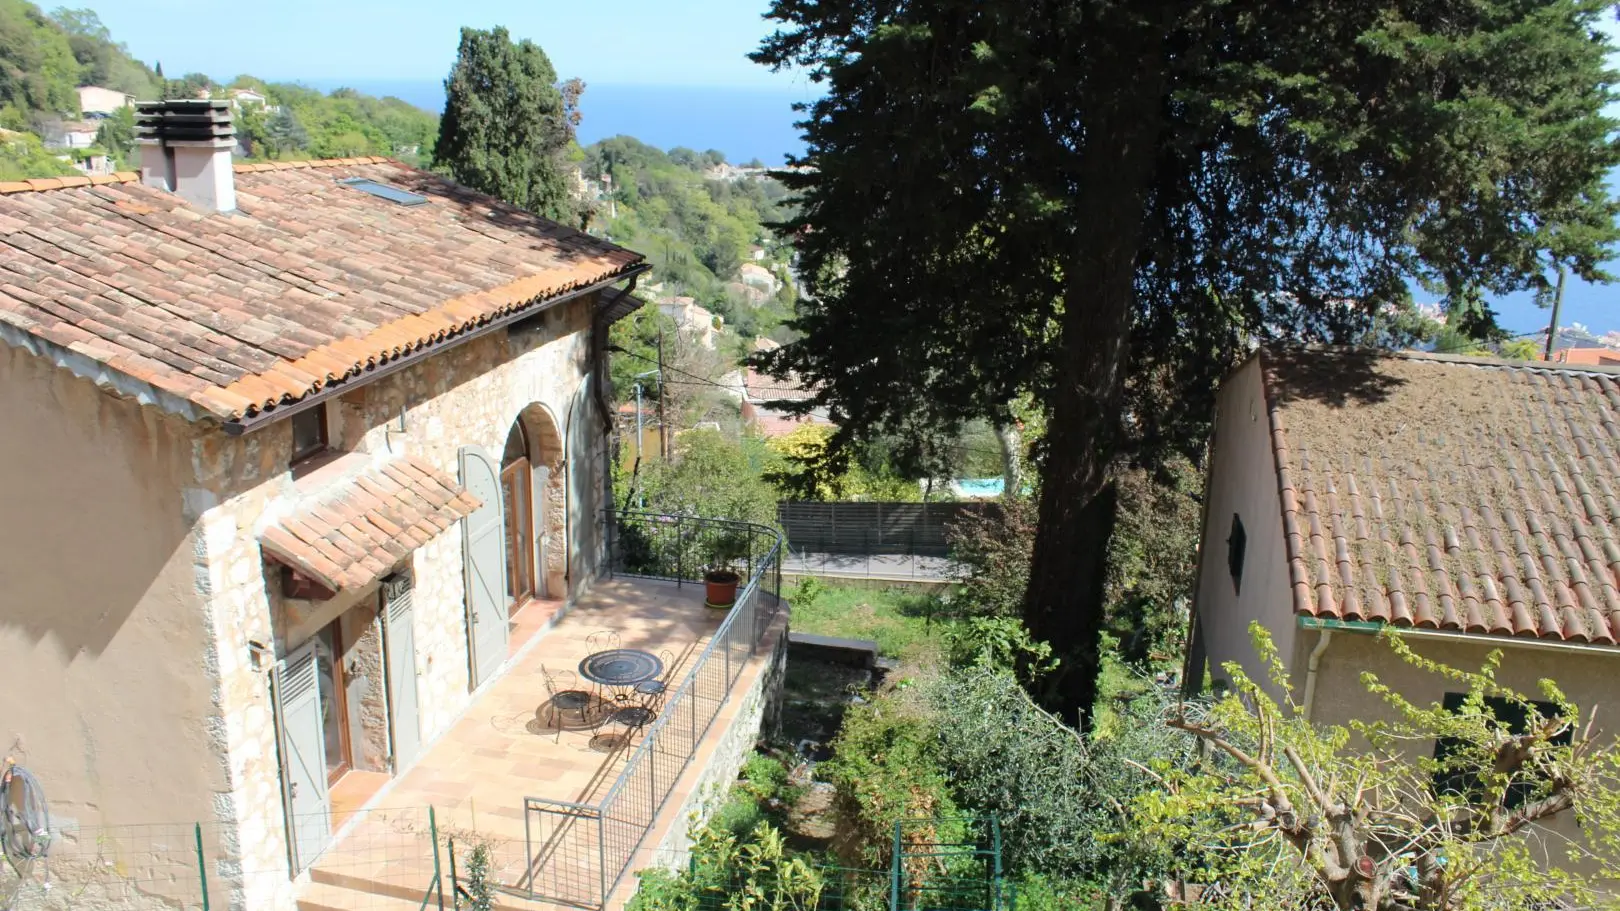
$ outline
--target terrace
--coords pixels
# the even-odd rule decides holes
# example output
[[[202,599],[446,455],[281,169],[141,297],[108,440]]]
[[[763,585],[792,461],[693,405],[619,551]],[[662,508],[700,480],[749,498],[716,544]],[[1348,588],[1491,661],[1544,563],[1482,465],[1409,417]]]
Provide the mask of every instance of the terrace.
[[[636,887],[631,871],[655,864],[660,844],[680,842],[707,784],[734,779],[737,763],[751,749],[779,670],[787,618],[777,598],[779,536],[764,527],[634,514],[618,517],[612,550],[614,572],[555,625],[514,656],[504,674],[478,696],[461,719],[367,808],[334,822],[335,842],[313,865],[297,899],[302,911],[437,907],[440,890],[451,906],[451,863],[464,867],[468,845],[488,843],[502,891],[498,907],[516,911],[560,904],[590,909],[619,908]],[[617,634],[620,646],[673,654],[672,691],[652,725],[628,738],[607,738],[578,723],[555,726],[542,669],[573,671],[594,646],[587,638],[606,629]],[[732,610],[707,609],[699,573],[719,555],[730,559],[744,577]]]

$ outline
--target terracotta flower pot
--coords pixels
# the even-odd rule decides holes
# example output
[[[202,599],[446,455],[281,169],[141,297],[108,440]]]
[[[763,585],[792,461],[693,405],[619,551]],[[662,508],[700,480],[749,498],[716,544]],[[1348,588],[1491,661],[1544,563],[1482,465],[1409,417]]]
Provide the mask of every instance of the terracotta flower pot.
[[[706,590],[706,605],[715,608],[728,608],[735,602],[737,589],[740,579],[739,573],[729,570],[712,570],[705,573],[704,578]]]

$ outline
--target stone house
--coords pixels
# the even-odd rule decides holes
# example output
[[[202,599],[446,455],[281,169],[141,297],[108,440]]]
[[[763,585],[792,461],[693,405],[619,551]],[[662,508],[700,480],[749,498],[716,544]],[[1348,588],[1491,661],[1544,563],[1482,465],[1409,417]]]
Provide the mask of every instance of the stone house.
[[[1456,684],[1402,662],[1376,634],[1393,627],[1417,653],[1454,667],[1477,670],[1492,650],[1502,650],[1499,680],[1523,693],[1537,694],[1539,679],[1551,678],[1586,712],[1613,704],[1620,661],[1620,376],[1613,369],[1408,353],[1380,354],[1327,350],[1259,351],[1227,378],[1218,395],[1186,677],[1197,688],[1206,671],[1219,683],[1227,662],[1239,662],[1251,678],[1265,680],[1249,638],[1251,621],[1267,629],[1289,670],[1294,695],[1312,721],[1340,725],[1384,716],[1388,707],[1363,686],[1360,674],[1369,670],[1408,699],[1423,705],[1445,702]],[[1433,752],[1435,744],[1413,744],[1414,752]],[[1560,817],[1558,825],[1574,833],[1574,821]]]
[[[61,828],[203,821],[210,854],[228,868],[298,873],[326,846],[333,801],[362,802],[446,729],[477,692],[503,671],[511,622],[550,623],[592,582],[603,560],[607,446],[603,348],[607,326],[638,305],[628,291],[644,267],[639,255],[381,157],[231,166],[227,101],[145,112],[149,124],[174,110],[212,123],[205,138],[164,120],[142,149],[142,172],[0,184],[0,581],[0,663],[11,683],[0,700],[6,747],[40,779]],[[232,907],[282,907],[249,893]]]

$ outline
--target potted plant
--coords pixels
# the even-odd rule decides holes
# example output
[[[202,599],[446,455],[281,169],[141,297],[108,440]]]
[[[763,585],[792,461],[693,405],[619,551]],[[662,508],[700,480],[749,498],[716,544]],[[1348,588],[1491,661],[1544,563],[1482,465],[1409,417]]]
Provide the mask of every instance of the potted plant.
[[[734,604],[741,577],[734,567],[735,563],[747,556],[749,543],[746,535],[737,531],[720,535],[713,543],[714,563],[705,572],[706,606],[718,609],[728,609]]]

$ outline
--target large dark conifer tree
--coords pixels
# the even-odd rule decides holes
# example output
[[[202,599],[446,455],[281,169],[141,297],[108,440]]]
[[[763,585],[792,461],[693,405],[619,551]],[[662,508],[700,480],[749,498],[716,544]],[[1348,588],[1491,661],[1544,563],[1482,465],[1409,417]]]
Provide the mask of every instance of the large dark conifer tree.
[[[827,90],[804,122],[811,171],[791,179],[803,197],[800,250],[809,285],[797,341],[765,359],[816,384],[841,427],[838,444],[892,434],[916,439],[974,417],[1001,419],[1017,395],[1035,393],[1050,418],[1041,458],[1040,523],[1024,618],[1069,661],[1051,700],[1084,711],[1091,706],[1114,473],[1121,457],[1202,443],[1216,383],[1249,343],[1275,336],[1333,341],[1359,339],[1419,281],[1486,324],[1481,294],[1544,287],[1555,263],[1592,280],[1616,230],[1603,176],[1620,160],[1604,106],[1613,99],[1600,20],[1612,4],[1593,0],[929,0],[775,0],[770,13],[782,25],[755,56],[764,65],[807,67]]]
[[[445,83],[446,103],[434,152],[434,165],[447,167],[458,182],[555,220],[572,220],[573,213],[563,159],[575,132],[577,99],[584,85],[574,79],[560,86],[554,69],[543,49],[527,39],[514,43],[505,27],[486,30],[463,28],[456,62]]]

